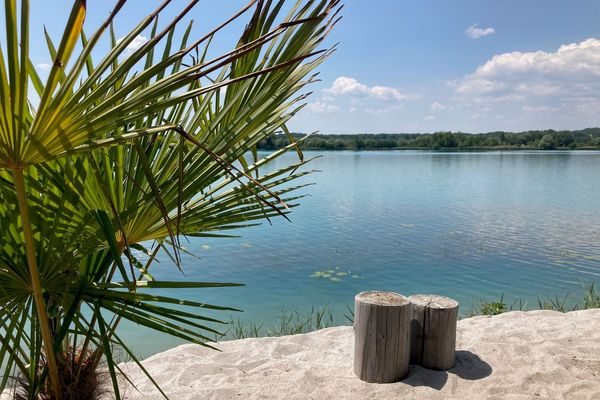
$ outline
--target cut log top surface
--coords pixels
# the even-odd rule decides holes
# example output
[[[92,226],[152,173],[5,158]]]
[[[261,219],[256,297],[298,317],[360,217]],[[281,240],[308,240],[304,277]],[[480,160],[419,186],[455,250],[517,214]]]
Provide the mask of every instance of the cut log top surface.
[[[371,291],[367,292],[361,292],[355,296],[355,300],[359,302],[382,306],[402,306],[407,304],[410,302],[408,298],[402,295],[395,293],[391,292],[377,291]]]
[[[411,295],[408,299],[414,304],[419,306],[440,309],[450,309],[458,307],[459,303],[456,301],[447,297],[435,295],[415,294],[416,295]]]

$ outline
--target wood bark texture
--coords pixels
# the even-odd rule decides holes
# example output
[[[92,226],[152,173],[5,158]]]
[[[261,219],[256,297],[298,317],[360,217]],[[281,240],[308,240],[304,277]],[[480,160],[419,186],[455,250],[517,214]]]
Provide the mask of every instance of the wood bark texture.
[[[408,374],[410,353],[410,330],[411,304],[406,297],[396,293],[375,291],[373,292],[362,292],[355,296],[354,328],[355,332],[354,361],[354,372],[360,379],[368,382],[385,383],[398,382]]]
[[[446,370],[452,368],[455,363],[456,331],[459,304],[454,300],[443,296],[418,294],[408,297],[412,304],[411,333],[411,351],[410,364],[420,365],[426,368],[437,370]]]

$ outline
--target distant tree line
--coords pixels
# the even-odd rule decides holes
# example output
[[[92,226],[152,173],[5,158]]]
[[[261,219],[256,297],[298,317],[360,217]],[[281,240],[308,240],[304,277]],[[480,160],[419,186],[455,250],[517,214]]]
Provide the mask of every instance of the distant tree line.
[[[314,134],[303,141],[301,145],[302,149],[317,150],[367,150],[390,149],[455,149],[460,150],[497,149],[539,149],[544,150],[567,149],[600,149],[600,128],[587,128],[582,130],[571,131],[567,130],[541,130],[518,132],[508,132],[500,131],[474,134],[458,132],[442,132],[419,134],[344,134],[340,135],[326,134]],[[281,148],[291,143],[289,139],[285,134],[275,134],[258,143],[259,149],[270,150]],[[291,134],[297,140],[302,138],[305,134]]]

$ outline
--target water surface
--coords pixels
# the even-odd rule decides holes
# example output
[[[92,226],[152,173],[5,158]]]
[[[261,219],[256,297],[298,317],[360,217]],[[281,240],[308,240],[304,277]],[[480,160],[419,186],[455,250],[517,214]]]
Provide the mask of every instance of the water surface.
[[[510,300],[521,296],[534,306],[538,297],[581,293],[581,282],[599,279],[600,267],[600,152],[580,151],[532,152],[493,152],[367,151],[361,152],[321,152],[324,156],[312,162],[311,167],[322,171],[303,180],[317,183],[302,190],[309,195],[291,215],[292,223],[281,219],[239,232],[241,239],[192,239],[187,248],[201,259],[184,256],[184,278],[166,258],[152,267],[155,278],[242,282],[247,286],[240,288],[186,290],[174,295],[245,309],[236,318],[260,321],[267,326],[275,322],[282,309],[307,311],[312,306],[328,305],[338,323],[344,323],[343,315],[357,292],[365,290],[391,290],[406,294],[425,292],[451,296],[459,301],[464,311],[480,298]],[[181,342],[126,325],[126,337],[138,353],[145,355],[166,349]],[[280,167],[293,158],[276,161]],[[309,157],[320,153],[306,152]]]

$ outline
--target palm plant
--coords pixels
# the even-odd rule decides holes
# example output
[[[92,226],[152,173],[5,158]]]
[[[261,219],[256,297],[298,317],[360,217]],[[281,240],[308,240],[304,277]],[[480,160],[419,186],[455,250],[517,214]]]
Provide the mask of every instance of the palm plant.
[[[2,392],[17,374],[25,389],[24,398],[70,398],[85,374],[103,362],[110,375],[115,396],[120,398],[113,347],[118,345],[143,368],[116,330],[122,318],[204,346],[220,321],[202,314],[202,309],[231,310],[225,307],[164,296],[151,289],[203,288],[236,285],[231,283],[157,281],[148,270],[160,252],[166,252],[180,268],[180,236],[225,236],[224,231],[253,225],[265,218],[285,216],[300,196],[291,182],[309,172],[298,169],[307,162],[290,134],[290,146],[261,158],[255,148],[259,142],[280,129],[289,134],[285,124],[303,105],[304,87],[316,78],[312,71],[333,51],[318,49],[338,18],[338,0],[300,0],[289,7],[283,1],[253,0],[224,23],[197,40],[191,40],[191,23],[181,32],[175,30],[199,0],[193,0],[175,17],[162,25],[158,18],[171,1],[164,1],[121,40],[117,40],[112,26],[126,0],[118,0],[108,18],[88,38],[83,29],[87,2],[75,0],[64,33],[57,46],[46,33],[46,40],[53,64],[45,83],[38,76],[29,56],[29,1],[5,0],[6,49],[0,48],[0,361]],[[208,59],[208,47],[223,28],[248,13],[250,18],[236,46],[229,53]],[[298,162],[278,170],[265,172],[263,167],[292,148],[298,153]],[[129,55],[126,48],[143,31],[151,30],[150,39]],[[112,46],[106,55],[98,59],[93,52],[105,36]]]

